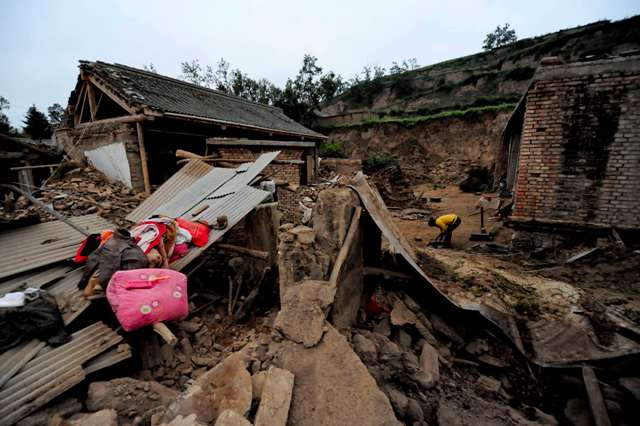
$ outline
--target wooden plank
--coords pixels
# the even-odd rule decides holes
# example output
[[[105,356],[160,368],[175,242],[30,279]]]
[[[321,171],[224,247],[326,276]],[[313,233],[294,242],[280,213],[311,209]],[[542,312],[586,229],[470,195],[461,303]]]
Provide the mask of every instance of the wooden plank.
[[[80,119],[79,110],[85,95],[85,91],[87,83],[86,84],[86,80],[81,87],[74,108],[74,123],[76,126],[80,123]]]
[[[83,93],[82,102],[81,100],[80,108],[79,112],[77,116],[77,122],[75,123],[79,124],[82,122],[83,114],[84,116],[84,111],[87,101],[86,102],[87,94],[87,90],[85,89]],[[85,82],[85,86],[86,88],[86,84]]]
[[[144,138],[143,131],[140,121],[136,121],[136,126],[138,138],[138,143],[142,170],[144,185],[145,194],[150,195],[151,191],[149,176],[147,158],[146,151],[144,143]]]
[[[92,85],[91,84],[87,84],[87,90],[89,105],[90,109],[91,121],[95,121],[96,116],[97,112],[97,106],[96,102],[95,93]]]
[[[314,173],[313,156],[307,154],[306,159],[306,184],[309,184],[313,182],[315,178]]]
[[[263,260],[269,260],[270,256],[269,252],[265,251],[252,249],[238,246],[229,244],[217,243],[215,247],[225,251],[227,251],[258,259]]]
[[[306,147],[308,148],[315,147],[316,142],[294,141],[261,140],[243,139],[212,138],[211,138],[207,138],[207,145],[230,146],[269,146],[292,147]]]
[[[351,222],[344,242],[337,257],[329,280],[333,285],[337,285],[338,278],[340,274],[342,267],[346,260],[356,236],[360,224],[360,220],[362,212],[362,207],[355,207]]]
[[[25,166],[15,167],[11,167],[10,170],[25,170],[32,169],[45,168],[56,167],[60,165],[58,164],[47,164],[43,165],[35,165]]]
[[[594,370],[590,367],[583,367],[582,370],[583,379],[588,397],[594,422],[596,426],[610,426],[611,424],[607,410],[597,377],[595,375]]]

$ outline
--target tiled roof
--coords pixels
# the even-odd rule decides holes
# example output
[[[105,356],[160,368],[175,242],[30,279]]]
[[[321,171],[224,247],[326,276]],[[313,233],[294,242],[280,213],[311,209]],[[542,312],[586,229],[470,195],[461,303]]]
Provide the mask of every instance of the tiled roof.
[[[97,77],[128,104],[132,107],[148,107],[159,112],[179,114],[218,121],[223,124],[253,127],[265,131],[272,131],[291,135],[315,138],[324,138],[324,136],[299,124],[285,115],[280,108],[254,102],[235,96],[150,72],[118,64],[99,62],[80,61],[80,68],[87,73]]]

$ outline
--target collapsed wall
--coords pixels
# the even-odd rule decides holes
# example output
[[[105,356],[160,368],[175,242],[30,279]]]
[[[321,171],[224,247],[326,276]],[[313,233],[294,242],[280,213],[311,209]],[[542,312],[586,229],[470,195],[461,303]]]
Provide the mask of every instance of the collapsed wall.
[[[386,153],[396,158],[405,176],[414,183],[429,182],[444,184],[458,183],[467,169],[473,166],[492,168],[496,159],[501,133],[512,111],[504,110],[496,112],[487,112],[460,117],[450,117],[408,125],[397,123],[383,123],[333,129],[329,135],[328,143],[340,143],[346,155],[351,158],[366,160],[376,154]]]

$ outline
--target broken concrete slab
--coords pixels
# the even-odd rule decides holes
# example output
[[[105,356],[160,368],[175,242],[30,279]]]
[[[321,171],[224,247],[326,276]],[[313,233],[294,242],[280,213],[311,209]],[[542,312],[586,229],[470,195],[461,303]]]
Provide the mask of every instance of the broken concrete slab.
[[[255,401],[260,400],[262,392],[267,375],[267,371],[259,371],[252,375],[252,400]]]
[[[286,426],[291,402],[294,384],[294,376],[289,371],[278,368],[271,367],[268,372],[261,396],[261,401],[255,419],[255,426]]]
[[[142,416],[148,411],[160,406],[167,406],[177,397],[179,393],[154,381],[147,382],[128,378],[120,378],[105,382],[94,382],[90,384],[87,394],[86,406],[89,411],[99,411],[105,409],[114,409],[118,414],[118,419],[122,423],[135,416]]]
[[[93,413],[85,414],[75,419],[70,420],[68,423],[72,426],[118,426],[118,415],[115,409],[104,409]]]
[[[163,418],[166,423],[179,415],[196,414],[198,421],[209,424],[213,422],[223,410],[229,409],[244,415],[250,410],[252,398],[252,379],[246,368],[244,357],[241,353],[234,353],[215,367],[197,378],[195,382],[170,405]]]
[[[439,355],[438,350],[434,347],[428,342],[424,342],[420,356],[420,368],[429,376],[436,382],[440,379],[439,362]]]
[[[340,249],[344,243],[352,217],[353,210],[356,206],[360,206],[360,202],[356,194],[348,188],[338,188],[328,191],[323,191],[319,193],[314,214],[313,227],[316,234],[316,243],[321,250],[329,255],[332,263],[334,263]]]
[[[402,326],[406,324],[415,324],[417,320],[415,313],[407,307],[407,306],[403,301],[398,299],[394,302],[392,311],[390,316],[391,324],[397,326]]]
[[[227,409],[222,412],[219,416],[214,426],[251,426],[251,423],[245,418],[233,410]]]
[[[191,414],[191,415],[184,417],[181,414],[168,423],[163,423],[159,426],[205,426],[205,424],[198,421],[196,414]]]
[[[327,309],[332,302],[335,294],[335,288],[326,281],[313,281],[309,280],[288,288],[283,296],[281,294],[281,309],[275,320],[274,327],[281,332],[289,339],[295,342],[303,344],[307,347],[312,347],[320,341],[324,332]]]
[[[313,229],[307,226],[303,225],[299,225],[286,231],[291,234],[296,236],[297,240],[302,244],[309,245],[316,241],[316,235]]]
[[[279,357],[282,361],[282,367],[293,373],[295,377],[295,389],[289,415],[289,423],[299,425],[333,425],[340,424],[377,425],[399,425],[389,401],[379,388],[371,375],[346,340],[336,329],[329,325],[322,341],[314,348],[305,348],[301,345],[288,341],[283,342],[279,349]]]

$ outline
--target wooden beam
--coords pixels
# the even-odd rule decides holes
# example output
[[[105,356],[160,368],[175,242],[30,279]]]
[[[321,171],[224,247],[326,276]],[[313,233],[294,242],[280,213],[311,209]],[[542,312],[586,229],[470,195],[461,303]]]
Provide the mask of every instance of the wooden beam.
[[[269,133],[270,132],[275,134],[290,135],[299,137],[303,137],[306,135],[296,132],[280,131],[260,126],[250,125],[231,122],[210,118],[196,116],[185,114],[167,112],[163,115],[166,117],[173,117],[190,121],[208,123],[214,123],[223,127],[227,125],[230,127],[260,131]],[[327,139],[326,136],[318,134],[318,136],[306,136],[316,139]]]
[[[85,92],[86,86],[87,85],[86,80],[82,85],[78,94],[78,95],[75,106],[74,107],[74,123],[75,125],[79,124],[80,120],[79,112]]]
[[[357,205],[353,214],[345,240],[338,254],[329,280],[332,285],[336,286],[339,278],[342,267],[345,262],[350,251],[351,246],[357,234],[358,229],[360,225],[360,220],[362,212],[362,208]]]
[[[119,117],[98,120],[93,122],[81,123],[76,126],[76,128],[81,129],[85,127],[90,127],[107,124],[124,123],[131,123],[152,120],[155,118],[150,117],[143,114],[137,114],[135,115],[131,115]]]
[[[129,113],[132,114],[136,112],[118,95],[101,82],[96,77],[92,75],[93,76],[89,76],[88,80],[96,86],[100,90]]]
[[[143,177],[144,186],[144,190],[147,195],[149,195],[151,191],[147,160],[146,150],[145,148],[143,130],[140,121],[137,121],[136,124],[137,133],[140,158]]]
[[[252,161],[245,159],[235,159],[223,158],[208,156],[203,156],[181,149],[177,149],[175,155],[177,158],[192,159],[197,159],[205,162],[220,163],[246,163]],[[305,162],[301,160],[274,160],[269,164],[305,165]]]
[[[96,102],[95,93],[92,85],[91,84],[87,84],[87,90],[88,98],[90,109],[91,121],[95,121],[96,116],[97,112],[97,106]]]
[[[409,275],[400,272],[388,270],[383,268],[373,267],[364,267],[364,276],[378,277],[387,280],[398,279],[396,280],[410,281],[412,277]]]
[[[163,322],[160,322],[152,325],[153,329],[165,342],[171,346],[175,346],[178,340],[177,338],[171,331]]]
[[[251,249],[229,244],[219,243],[214,245],[215,247],[225,251],[227,251],[258,259],[263,260],[267,260],[270,258],[270,254],[268,252],[260,250]]]
[[[611,424],[607,410],[597,377],[591,367],[583,367],[582,370],[584,384],[586,389],[594,422],[596,426],[610,426]]]
[[[32,169],[45,168],[56,167],[60,165],[58,164],[48,164],[44,165],[39,165],[25,166],[15,167],[11,167],[10,170],[21,170]],[[0,158],[2,156],[1,152],[0,154]]]
[[[85,89],[83,92],[83,96],[81,101],[80,108],[79,112],[77,116],[77,124],[80,124],[82,121],[84,111],[86,103],[87,93],[86,87],[85,85]]]
[[[316,142],[294,141],[261,140],[243,139],[216,138],[207,138],[207,145],[230,146],[267,146],[290,147],[303,147],[308,148],[315,147]]]

